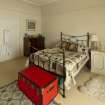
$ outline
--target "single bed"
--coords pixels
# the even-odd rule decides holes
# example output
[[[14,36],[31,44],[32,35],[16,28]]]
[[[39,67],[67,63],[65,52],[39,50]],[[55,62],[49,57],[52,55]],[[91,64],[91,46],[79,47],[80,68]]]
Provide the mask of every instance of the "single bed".
[[[46,49],[38,51],[30,55],[29,60],[29,64],[32,65],[34,65],[33,64],[42,68],[45,70],[54,74],[61,78],[63,78],[62,86],[59,88],[63,90],[62,96],[66,97],[65,96],[65,89],[70,89],[72,85],[73,82],[74,86],[76,84],[75,77],[79,72],[85,65],[89,59],[88,48],[89,50],[89,33],[85,34],[87,35],[77,36],[66,35],[62,33],[61,34],[61,38],[60,43],[57,44],[57,47],[50,49]]]

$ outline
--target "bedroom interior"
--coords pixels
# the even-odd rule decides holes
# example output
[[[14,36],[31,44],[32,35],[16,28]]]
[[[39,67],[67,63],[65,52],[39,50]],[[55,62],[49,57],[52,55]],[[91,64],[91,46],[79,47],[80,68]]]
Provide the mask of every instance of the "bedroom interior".
[[[26,67],[30,68],[33,64],[44,71],[49,73],[57,78],[58,82],[57,86],[59,89],[57,97],[56,95],[47,103],[52,102],[48,105],[85,105],[105,105],[105,62],[104,64],[105,56],[105,29],[104,31],[105,23],[104,19],[105,15],[104,11],[105,9],[105,1],[99,0],[8,0],[0,0],[0,61],[0,88],[0,105],[35,105],[26,96],[18,89],[17,80],[21,80],[22,78],[18,78],[18,73],[25,69]],[[39,84],[34,81],[29,82],[26,74],[26,80],[23,77],[23,81],[27,81],[26,82],[25,85],[32,83],[32,88],[37,90],[41,95],[42,99],[44,100],[43,89],[40,93],[33,82]]]

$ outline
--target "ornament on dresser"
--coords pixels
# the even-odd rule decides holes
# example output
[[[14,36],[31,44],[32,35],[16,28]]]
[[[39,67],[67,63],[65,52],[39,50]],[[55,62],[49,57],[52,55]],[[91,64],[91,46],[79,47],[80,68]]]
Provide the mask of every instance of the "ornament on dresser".
[[[97,50],[98,37],[94,34],[92,35],[91,36],[91,49],[96,50]]]
[[[104,51],[105,53],[105,47],[104,42],[100,41],[98,41],[97,44],[97,50],[100,51]]]

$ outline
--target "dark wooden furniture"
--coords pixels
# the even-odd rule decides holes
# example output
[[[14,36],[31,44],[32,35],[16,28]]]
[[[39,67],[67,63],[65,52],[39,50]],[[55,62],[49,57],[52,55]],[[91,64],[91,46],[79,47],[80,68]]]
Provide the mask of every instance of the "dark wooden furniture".
[[[39,50],[41,50],[45,48],[45,46],[44,42],[45,38],[44,37],[40,35],[40,36],[35,37],[31,36],[24,37],[24,56],[29,56],[30,54]]]

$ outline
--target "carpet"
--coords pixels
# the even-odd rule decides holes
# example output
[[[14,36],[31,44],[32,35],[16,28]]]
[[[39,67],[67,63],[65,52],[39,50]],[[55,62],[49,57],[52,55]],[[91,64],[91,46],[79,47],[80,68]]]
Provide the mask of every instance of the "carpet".
[[[0,105],[35,105],[22,93],[19,89],[17,83],[17,81],[15,81],[5,86],[0,88]],[[57,103],[58,102],[53,101],[48,105],[61,105]]]
[[[91,78],[87,81],[81,86],[78,87],[79,91],[86,94],[94,97],[98,99],[99,101],[104,102],[105,102],[105,77],[103,76],[99,76],[97,75]]]

